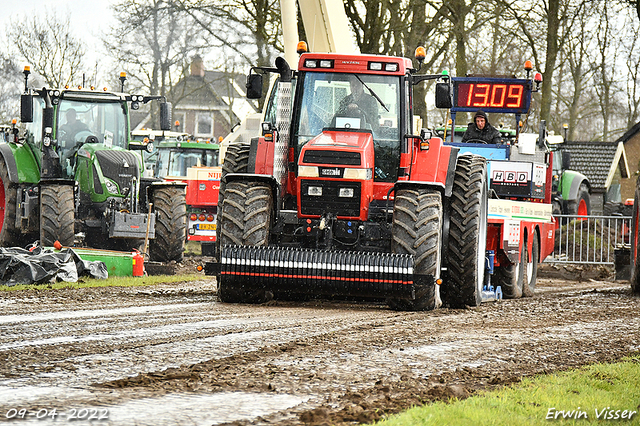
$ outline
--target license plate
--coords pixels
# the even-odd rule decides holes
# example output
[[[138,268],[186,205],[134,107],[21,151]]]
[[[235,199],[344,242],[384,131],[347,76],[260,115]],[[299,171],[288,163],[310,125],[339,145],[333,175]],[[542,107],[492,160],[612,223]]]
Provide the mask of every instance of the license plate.
[[[198,229],[201,230],[216,230],[217,227],[216,224],[198,224]]]

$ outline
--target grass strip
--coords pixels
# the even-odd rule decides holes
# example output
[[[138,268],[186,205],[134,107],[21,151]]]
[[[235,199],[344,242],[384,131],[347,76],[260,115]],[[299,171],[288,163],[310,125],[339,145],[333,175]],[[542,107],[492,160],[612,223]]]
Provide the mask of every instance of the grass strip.
[[[423,425],[485,425],[506,426],[559,424],[564,425],[621,424],[640,425],[640,353],[616,363],[610,364],[596,364],[570,371],[524,379],[519,384],[492,391],[483,392],[463,400],[452,400],[448,402],[439,402],[412,408],[407,411],[390,417],[377,424],[386,426]]]

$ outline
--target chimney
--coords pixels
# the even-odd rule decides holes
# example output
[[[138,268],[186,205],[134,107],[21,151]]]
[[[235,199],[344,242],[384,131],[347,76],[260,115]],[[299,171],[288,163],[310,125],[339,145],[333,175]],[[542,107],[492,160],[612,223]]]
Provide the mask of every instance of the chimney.
[[[198,55],[197,55],[193,57],[192,62],[190,68],[190,72],[191,76],[195,76],[204,77],[205,75],[205,71],[203,59]]]

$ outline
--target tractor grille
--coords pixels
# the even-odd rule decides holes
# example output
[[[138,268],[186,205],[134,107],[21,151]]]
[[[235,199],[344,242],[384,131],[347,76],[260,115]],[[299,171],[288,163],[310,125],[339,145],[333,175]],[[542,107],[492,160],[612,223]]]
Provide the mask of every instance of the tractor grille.
[[[96,156],[101,168],[103,175],[107,178],[111,179],[117,183],[121,192],[130,187],[132,177],[139,178],[140,173],[137,157],[131,152],[115,150],[102,150],[96,152]]]
[[[322,215],[326,213],[332,213],[338,216],[355,217],[360,217],[361,184],[359,182],[345,181],[321,180],[301,180],[301,193],[300,197],[301,213],[304,215]],[[352,197],[339,197],[340,188],[352,188],[354,193]],[[322,187],[322,195],[319,196],[309,195],[309,186]]]
[[[361,154],[357,152],[331,151],[319,150],[309,150],[305,152],[303,160],[304,163],[327,164],[340,165],[361,166]]]

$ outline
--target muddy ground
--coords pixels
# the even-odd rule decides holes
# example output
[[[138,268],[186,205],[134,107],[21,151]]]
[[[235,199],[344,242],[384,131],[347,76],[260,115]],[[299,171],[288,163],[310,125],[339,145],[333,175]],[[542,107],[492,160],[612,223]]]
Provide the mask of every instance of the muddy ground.
[[[468,397],[478,391],[518,382],[523,378],[593,363],[613,361],[640,351],[640,297],[631,294],[628,282],[613,282],[610,271],[602,268],[544,268],[534,298],[493,302],[462,310],[443,309],[419,313],[390,311],[384,304],[329,301],[287,302],[273,301],[261,306],[218,304],[215,282],[203,276],[203,281],[146,287],[7,292],[0,293],[0,422],[24,407],[26,416],[15,424],[63,424],[83,409],[103,418],[90,424],[139,425],[165,425],[258,424],[262,425],[353,424],[372,421],[429,401]],[[177,269],[191,270],[197,260],[189,259]],[[548,407],[540,407],[540,419],[544,420]],[[59,416],[54,422],[50,415],[55,407]],[[35,420],[46,411],[48,418]]]

